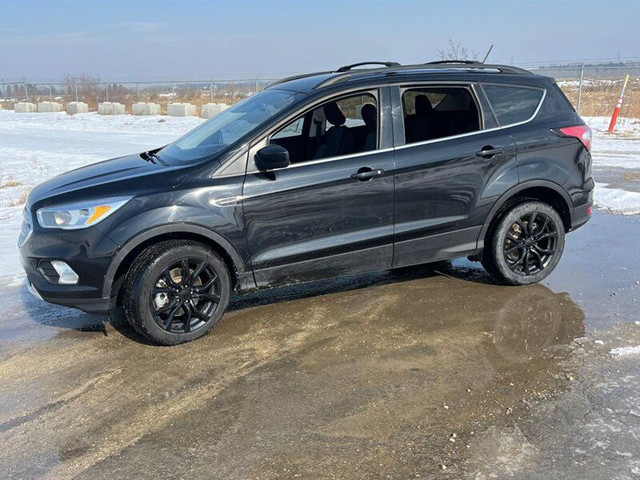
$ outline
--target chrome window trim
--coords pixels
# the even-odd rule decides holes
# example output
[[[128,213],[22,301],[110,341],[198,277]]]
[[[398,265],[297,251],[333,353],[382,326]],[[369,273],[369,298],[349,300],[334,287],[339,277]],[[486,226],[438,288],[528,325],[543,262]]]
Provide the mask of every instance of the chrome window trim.
[[[542,95],[536,108],[531,116],[526,120],[502,126],[497,116],[494,111],[494,116],[498,124],[502,128],[509,128],[527,123],[533,120],[537,115],[546,97],[547,92],[547,88],[518,84],[512,84],[493,82],[478,82],[493,112],[493,106],[492,106],[488,96],[484,90],[483,85],[499,86],[501,87],[526,89],[542,91]]]
[[[536,109],[530,118],[526,120],[502,126],[495,127],[493,128],[480,130],[457,135],[408,144],[401,145],[394,148],[397,150],[417,146],[426,145],[444,141],[466,137],[494,131],[503,130],[531,122],[537,115],[546,97],[547,90],[545,89],[534,87],[526,87],[533,89],[541,90],[543,94]],[[506,84],[498,83],[498,84],[502,86]],[[519,88],[519,85],[513,85]]]
[[[282,169],[275,169],[271,171],[274,171],[293,168],[301,166],[313,165],[318,164],[325,163],[331,161],[337,161],[345,159],[361,157],[361,156],[374,155],[381,153],[389,152],[394,151],[394,147],[388,147],[390,148],[374,150],[359,153],[340,156],[331,157],[323,158],[325,159],[311,160],[306,162],[302,162],[294,164],[290,164],[289,166]]]
[[[291,164],[286,167],[269,170],[273,172],[295,168],[299,167],[319,164],[364,156],[371,155],[376,155],[380,153],[386,153],[394,151],[395,147],[389,147],[389,148],[373,150],[365,152],[358,153],[339,156],[329,157],[321,159]],[[261,171],[256,168],[252,168],[251,163],[251,159],[248,159],[247,174],[259,173]],[[265,145],[266,138],[265,138],[253,145],[249,153],[250,154],[253,149],[260,148]]]
[[[453,139],[457,139],[489,132],[497,131],[502,129],[499,127],[495,127],[489,129],[479,130],[472,132],[445,137],[441,138],[406,144],[396,147],[396,150],[398,150],[410,147],[419,146],[448,141]]]
[[[499,125],[494,113],[491,105],[484,92],[481,88],[478,82],[471,83],[471,88],[476,99],[478,107],[480,111],[481,118],[482,124],[482,130],[487,130],[486,125],[486,114],[490,113],[492,118],[496,125]],[[486,103],[489,109],[488,113],[483,107],[483,103]]]
[[[483,113],[482,106],[478,104],[477,93],[473,87],[482,88],[482,84],[522,88],[535,89],[544,92],[533,114],[526,120],[510,124],[447,137],[408,144],[404,144],[377,150],[310,161],[292,164],[284,168],[271,170],[276,171],[303,166],[318,164],[380,153],[386,153],[407,148],[421,146],[491,132],[507,129],[525,124],[534,120],[538,114],[543,104],[547,94],[547,88],[517,84],[494,82],[475,82],[468,83],[457,81],[434,81],[430,82],[419,82],[418,85],[455,85],[471,88],[473,97],[479,111]],[[386,83],[375,86],[361,87],[354,87],[329,96],[320,98],[309,104],[305,110],[304,114],[322,103],[354,93],[361,92],[365,93],[375,91],[379,109],[379,89],[386,87],[398,87],[402,97],[403,90],[417,84],[409,84],[399,85],[395,83]],[[286,117],[276,125],[271,128],[269,132],[257,141],[249,142],[246,174],[253,174],[261,172],[254,165],[251,156],[251,152],[265,141],[275,132],[302,114],[298,111]],[[482,123],[484,126],[484,119],[482,115]],[[378,143],[380,140],[380,135],[378,135]]]

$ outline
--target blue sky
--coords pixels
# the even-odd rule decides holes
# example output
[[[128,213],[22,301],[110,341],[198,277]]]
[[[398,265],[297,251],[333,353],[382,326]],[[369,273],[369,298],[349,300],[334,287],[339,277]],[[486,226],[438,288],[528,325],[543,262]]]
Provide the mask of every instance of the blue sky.
[[[24,77],[42,81],[60,79],[67,73],[88,73],[104,79],[192,78],[196,75],[277,76],[283,74],[330,68],[363,60],[394,60],[403,63],[416,63],[437,58],[437,51],[446,48],[449,38],[483,54],[492,42],[495,46],[489,61],[522,64],[575,60],[640,56],[640,1],[465,2],[417,1],[413,2],[353,1],[271,2],[153,1],[20,1],[0,0],[0,77],[9,80]]]

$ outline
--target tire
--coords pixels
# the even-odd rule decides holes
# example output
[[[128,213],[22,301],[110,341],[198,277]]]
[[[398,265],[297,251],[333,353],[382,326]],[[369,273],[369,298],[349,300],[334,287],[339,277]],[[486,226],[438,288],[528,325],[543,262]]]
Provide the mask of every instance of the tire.
[[[206,335],[219,323],[229,303],[231,284],[229,272],[223,260],[206,246],[192,241],[175,240],[161,242],[144,250],[134,262],[126,276],[123,288],[123,305],[126,317],[133,328],[156,344],[169,346],[189,342]]]
[[[565,240],[564,224],[556,210],[543,202],[532,200],[526,200],[507,209],[499,218],[486,237],[482,260],[483,267],[499,282],[510,285],[526,285],[536,283],[547,277],[554,269],[562,256]],[[529,230],[529,224],[533,225],[533,231]]]

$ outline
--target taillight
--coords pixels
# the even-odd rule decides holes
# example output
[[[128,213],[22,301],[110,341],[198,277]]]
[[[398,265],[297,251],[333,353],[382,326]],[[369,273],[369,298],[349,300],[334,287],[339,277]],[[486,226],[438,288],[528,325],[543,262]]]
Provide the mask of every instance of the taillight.
[[[559,132],[568,137],[573,137],[578,139],[585,147],[589,151],[591,150],[592,136],[592,131],[587,125],[582,125],[569,127],[561,128],[560,127]]]

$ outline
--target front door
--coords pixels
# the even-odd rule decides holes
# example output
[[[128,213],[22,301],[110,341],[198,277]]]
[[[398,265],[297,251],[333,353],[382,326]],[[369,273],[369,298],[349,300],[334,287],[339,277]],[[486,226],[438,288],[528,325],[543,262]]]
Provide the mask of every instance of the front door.
[[[242,194],[247,237],[256,283],[261,287],[350,274],[364,271],[390,268],[392,264],[394,208],[393,149],[381,147],[381,133],[386,124],[385,115],[380,112],[381,99],[378,90],[343,97],[314,107],[276,132],[251,150],[248,169]],[[252,154],[265,143],[277,143],[290,150],[292,165],[270,172],[259,172],[252,164]]]

